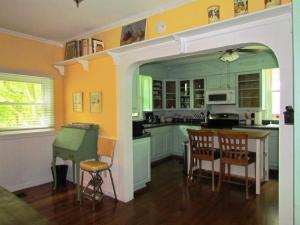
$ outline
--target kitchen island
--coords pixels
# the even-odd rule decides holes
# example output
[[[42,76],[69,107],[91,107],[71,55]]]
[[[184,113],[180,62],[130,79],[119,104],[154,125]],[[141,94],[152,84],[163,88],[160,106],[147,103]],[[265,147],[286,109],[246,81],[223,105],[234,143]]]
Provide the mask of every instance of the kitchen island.
[[[213,131],[215,135],[214,141],[216,149],[219,147],[219,143],[217,135],[220,131],[224,132],[237,133],[247,133],[249,141],[248,142],[248,150],[251,151],[256,152],[256,168],[254,168],[253,164],[249,165],[249,177],[254,177],[255,172],[256,181],[255,179],[256,186],[256,194],[260,195],[260,190],[261,182],[269,180],[269,176],[268,153],[268,137],[271,133],[268,131],[242,131],[226,129],[211,129],[205,128],[201,130]],[[236,166],[232,166],[231,173],[238,176],[243,176],[244,172],[242,167]],[[202,169],[211,170],[211,164],[205,161],[202,164]],[[215,171],[219,171],[219,159],[218,159],[215,167]],[[189,150],[187,154],[188,160],[190,157]],[[190,159],[188,162],[188,169],[189,167]],[[189,144],[188,146],[188,150],[189,148]]]

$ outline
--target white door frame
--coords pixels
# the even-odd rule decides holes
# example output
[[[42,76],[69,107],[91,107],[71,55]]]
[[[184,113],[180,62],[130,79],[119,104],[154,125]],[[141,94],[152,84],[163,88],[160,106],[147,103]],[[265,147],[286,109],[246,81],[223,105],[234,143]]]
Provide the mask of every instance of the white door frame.
[[[285,225],[293,225],[293,126],[284,125],[283,114],[286,105],[293,105],[293,65],[292,32],[291,4],[278,7],[242,16],[217,23],[159,38],[154,40],[150,40],[135,44],[129,47],[122,47],[117,50],[111,52],[116,64],[117,76],[117,145],[115,166],[113,171],[117,181],[117,190],[119,199],[126,202],[133,199],[132,125],[131,113],[132,97],[132,77],[136,68],[140,65],[146,62],[192,54],[201,54],[217,50],[231,46],[237,46],[252,43],[256,43],[263,44],[271,48],[277,57],[281,74],[281,103],[280,131],[284,131],[279,134],[280,141],[279,162],[280,167],[279,174],[279,216],[280,224]]]

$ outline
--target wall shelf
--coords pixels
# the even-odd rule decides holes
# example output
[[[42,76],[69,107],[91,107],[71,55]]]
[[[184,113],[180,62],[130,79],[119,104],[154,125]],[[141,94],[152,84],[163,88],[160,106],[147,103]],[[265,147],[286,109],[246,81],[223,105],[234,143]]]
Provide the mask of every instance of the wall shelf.
[[[136,42],[131,44],[118,47],[87,55],[56,63],[53,66],[58,70],[61,75],[64,75],[64,67],[70,65],[77,63],[82,64],[84,70],[88,71],[88,63],[90,60],[97,59],[107,56],[111,56],[113,59],[115,64],[118,65],[120,62],[120,55],[141,48],[146,48],[154,45],[159,46],[163,43],[169,42],[173,42],[177,43],[179,53],[187,53],[187,39],[191,39],[195,36],[203,35],[204,36],[211,32],[218,33],[215,31],[223,30],[242,23],[246,23],[251,22],[254,20],[263,20],[268,22],[266,18],[274,17],[277,15],[281,15],[284,13],[289,13],[291,9],[291,4],[286,4],[284,5],[267,9],[242,16],[236,17],[231,18],[217,23],[213,23],[194,28],[188,29],[186,30],[152,39],[145,40],[140,42]]]

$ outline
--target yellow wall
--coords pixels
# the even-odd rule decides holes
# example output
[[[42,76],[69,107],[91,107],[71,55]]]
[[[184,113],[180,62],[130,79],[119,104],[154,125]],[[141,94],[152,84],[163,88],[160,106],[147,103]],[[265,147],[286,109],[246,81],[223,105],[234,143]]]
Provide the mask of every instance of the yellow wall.
[[[82,71],[82,65],[76,64],[68,67],[66,72],[64,89],[65,91],[65,120],[66,124],[76,122],[93,123],[100,124],[101,136],[114,137],[116,136],[116,74],[115,67],[111,58],[112,57],[106,57],[89,62],[89,72]],[[89,93],[92,91],[98,91],[102,93],[102,111],[99,113],[91,113],[90,110],[89,99]],[[76,92],[83,92],[83,112],[73,112],[72,95]]]
[[[55,108],[56,124],[56,128],[60,127],[63,123],[64,116],[63,95],[63,79],[52,66],[54,63],[63,59],[63,48],[50,45],[31,40],[20,38],[13,36],[0,33],[0,71],[9,72],[17,72],[26,74],[43,75],[49,75],[54,78],[55,98]]]
[[[169,34],[204,25],[208,23],[207,12],[207,7],[214,5],[220,5],[220,14],[221,20],[225,20],[234,17],[233,0],[196,0],[196,1],[167,11],[156,15],[151,16],[147,18],[147,22],[146,39],[150,39]],[[109,49],[121,46],[120,45],[121,27],[120,27],[98,34],[93,37],[103,40],[105,44],[105,48]],[[264,0],[248,0],[248,13],[264,10]],[[160,34],[156,33],[155,28],[155,24],[160,21],[166,22],[167,27],[165,33]],[[281,4],[286,4],[291,2],[291,0],[281,0]]]
[[[77,122],[91,122],[100,124],[101,128],[101,135],[114,137],[116,134],[116,82],[115,67],[109,58],[97,60],[90,62],[90,68],[89,72],[84,72],[79,64],[70,66],[66,72],[64,89],[65,91],[65,103],[66,108],[65,118],[66,123]],[[207,24],[208,23],[207,14],[207,8],[211,5],[220,5],[221,9],[221,20],[225,20],[234,16],[233,5],[233,0],[196,0],[196,1],[168,11],[147,18],[147,28],[146,39],[157,38],[160,35],[164,35]],[[106,50],[120,46],[121,27],[119,27],[94,36],[104,41]],[[102,91],[103,111],[98,114],[93,114],[89,113],[88,97],[89,91],[96,91]],[[72,110],[72,92],[84,91],[84,113],[74,113]],[[264,9],[264,0],[249,0],[249,13]],[[167,31],[163,34],[157,34],[155,31],[155,24],[159,21],[164,21],[167,25]],[[282,0],[283,5],[291,0]]]

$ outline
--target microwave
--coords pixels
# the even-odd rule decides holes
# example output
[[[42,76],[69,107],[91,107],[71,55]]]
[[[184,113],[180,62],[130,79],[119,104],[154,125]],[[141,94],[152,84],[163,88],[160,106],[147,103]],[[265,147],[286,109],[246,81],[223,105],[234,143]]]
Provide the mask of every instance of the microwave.
[[[206,104],[235,104],[235,90],[207,90],[206,93]]]

